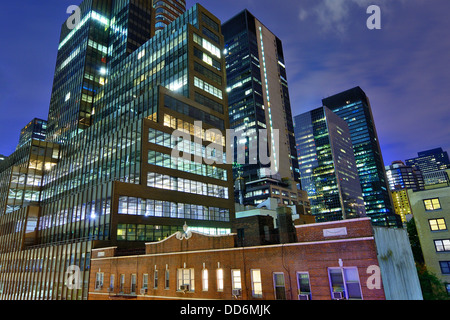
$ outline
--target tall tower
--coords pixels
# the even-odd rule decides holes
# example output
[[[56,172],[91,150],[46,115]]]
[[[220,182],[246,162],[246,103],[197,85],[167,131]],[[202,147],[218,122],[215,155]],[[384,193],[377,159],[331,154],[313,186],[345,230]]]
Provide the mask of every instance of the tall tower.
[[[149,1],[139,0],[113,1],[109,0],[85,0],[80,4],[81,14],[81,19],[74,27],[65,22],[62,26],[54,77],[48,120],[47,140],[56,143],[62,143],[70,139],[91,126],[97,94],[107,81],[111,71],[120,61],[133,52],[154,35],[154,12]]]
[[[245,204],[256,204],[262,202],[273,194],[272,186],[277,186],[276,190],[282,189],[286,192],[296,193],[299,180],[293,124],[286,71],[282,44],[281,40],[276,36],[248,11],[245,10],[223,24],[222,28],[225,40],[225,54],[227,66],[227,88],[229,100],[230,126],[237,132],[243,132],[246,137],[232,141],[236,153],[245,150],[241,156],[245,155],[245,163],[238,162],[233,171],[235,180],[239,177],[244,178],[246,183]],[[266,165],[261,163],[260,159],[255,159],[251,151],[256,149],[260,155],[261,142],[267,144],[266,150],[273,156],[272,160],[276,173],[268,173]],[[267,130],[267,133],[260,133],[260,130]],[[276,142],[280,146],[277,151]],[[291,200],[296,201],[294,196]]]
[[[364,203],[349,131],[347,123],[327,108],[322,107],[294,117],[295,127],[295,135],[297,144],[300,174],[303,189],[307,191],[311,204],[311,212],[316,218],[316,222],[322,222],[362,217],[365,216]]]
[[[364,201],[367,215],[371,217],[374,225],[401,227],[400,217],[394,213],[384,166],[381,150],[377,133],[369,99],[363,90],[359,87],[355,87],[344,92],[329,97],[322,100],[323,105],[327,107],[348,123],[349,128],[360,181],[363,192]]]
[[[2,162],[0,166],[0,283],[0,299],[87,299],[91,253],[93,248],[116,247],[123,252],[130,248],[143,250],[146,242],[159,241],[182,229],[186,222],[192,230],[210,234],[226,234],[231,232],[234,210],[232,166],[224,162],[221,153],[209,151],[211,144],[225,146],[225,132],[229,125],[225,77],[224,43],[219,20],[200,5],[196,5],[131,53],[115,47],[119,58],[116,65],[106,64],[107,73],[92,99],[90,123],[82,130],[57,112],[66,106],[52,99],[51,114],[59,117],[52,119],[54,136],[59,143],[31,140]],[[85,0],[83,18],[71,35],[66,33],[61,37],[60,50],[80,50],[73,63],[98,61],[86,57],[88,47],[104,52],[89,32],[91,26],[107,39],[117,39],[102,32],[120,24],[120,19],[99,13],[100,2]],[[93,70],[80,67],[80,78],[66,77],[55,90],[81,83],[88,72],[96,83],[102,74],[92,74]],[[217,70],[198,56],[214,58],[220,65]],[[219,41],[215,44],[211,43],[203,32],[206,27]],[[76,282],[68,286],[67,272],[77,272]],[[121,0],[105,3],[105,8],[120,8]],[[76,114],[79,110],[76,101],[71,106]],[[137,13],[134,17],[146,16],[147,12]],[[68,63],[69,68],[75,72],[75,67]],[[56,132],[67,127],[67,131]]]
[[[107,74],[108,48],[110,32],[111,0],[85,0],[80,4],[81,16],[80,20],[74,27],[66,22],[62,25],[55,70],[48,118],[47,141],[58,143],[62,143],[70,139],[90,126],[95,94],[105,82]]]
[[[153,0],[153,3],[156,15],[155,26],[156,32],[159,32],[186,11],[186,0]]]

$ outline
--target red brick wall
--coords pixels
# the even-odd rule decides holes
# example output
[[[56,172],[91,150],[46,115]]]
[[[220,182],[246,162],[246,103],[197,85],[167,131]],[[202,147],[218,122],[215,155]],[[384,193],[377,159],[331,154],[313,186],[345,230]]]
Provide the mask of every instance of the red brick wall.
[[[353,238],[362,237],[373,237],[373,231],[370,218],[363,218],[361,219],[352,219],[333,222],[310,224],[304,225],[300,225],[296,226],[297,236],[299,242],[324,241],[324,240],[341,239]],[[347,235],[334,236],[324,237],[323,229],[334,229],[336,228],[346,228]]]
[[[250,269],[261,269],[264,301],[274,299],[273,272],[283,272],[285,276],[287,299],[297,299],[297,283],[296,272],[309,272],[313,300],[331,300],[327,267],[339,267],[338,259],[342,259],[344,267],[358,267],[363,298],[372,300],[385,299],[383,288],[371,290],[367,288],[366,282],[369,275],[366,271],[369,265],[378,265],[374,240],[325,241],[319,244],[298,243],[294,244],[240,248],[233,248],[231,237],[211,237],[196,234],[190,239],[181,241],[173,237],[159,243],[147,245],[147,254],[139,256],[93,259],[91,265],[90,290],[89,299],[108,299],[107,290],[110,274],[115,274],[117,288],[120,274],[126,274],[125,287],[129,287],[132,272],[137,275],[137,299],[184,299],[189,298],[212,299],[233,299],[231,291],[231,269],[241,269],[243,291],[241,299],[252,299]],[[195,292],[182,293],[176,291],[177,269],[184,266],[195,269]],[[216,272],[219,262],[224,271],[224,281],[225,287],[223,292],[217,292],[216,283]],[[349,234],[368,235],[366,221],[356,221],[356,231],[352,231],[348,224]],[[204,265],[209,271],[209,289],[206,293],[202,291],[201,274]],[[302,233],[305,237],[308,235],[317,240],[319,234],[323,234],[315,224],[310,228],[302,228]],[[95,291],[95,274],[100,269],[104,274],[104,288],[100,291]],[[139,292],[142,285],[142,276],[145,272],[149,275],[149,289],[147,295],[141,296]],[[170,289],[164,289],[164,272],[167,264],[170,274]],[[159,274],[159,289],[153,289],[153,277],[156,264]],[[162,253],[167,250],[173,253]]]

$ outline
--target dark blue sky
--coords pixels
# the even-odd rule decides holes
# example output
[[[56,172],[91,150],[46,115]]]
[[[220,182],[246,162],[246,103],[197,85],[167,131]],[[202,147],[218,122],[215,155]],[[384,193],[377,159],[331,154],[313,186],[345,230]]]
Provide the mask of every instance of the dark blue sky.
[[[385,164],[398,159],[403,160],[415,156],[416,152],[440,146],[450,151],[450,19],[450,1],[444,0],[208,0],[199,2],[224,22],[245,8],[249,9],[255,16],[283,41],[293,115],[299,114],[322,105],[320,99],[359,85],[370,98]],[[60,29],[67,16],[66,7],[80,3],[76,0],[48,0],[38,1],[24,0],[19,2],[3,2],[0,12],[1,39],[0,62],[0,154],[8,155],[14,151],[21,129],[34,117],[47,118]],[[366,10],[371,3],[381,7],[382,30],[368,30],[366,26],[367,15]],[[188,8],[197,2],[188,0]]]

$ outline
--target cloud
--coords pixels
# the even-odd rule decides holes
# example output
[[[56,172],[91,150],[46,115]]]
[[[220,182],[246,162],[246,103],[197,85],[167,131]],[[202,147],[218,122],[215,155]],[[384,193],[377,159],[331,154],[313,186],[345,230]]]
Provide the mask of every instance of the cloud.
[[[355,13],[357,9],[359,13],[358,16],[361,20],[365,20],[368,16],[366,10],[371,5],[377,5],[382,6],[383,15],[388,15],[391,11],[390,7],[397,3],[403,4],[406,0],[320,0],[318,1],[314,0],[314,3],[310,3],[309,5],[304,5],[299,9],[298,18],[302,23],[309,18],[315,22],[321,32],[325,33],[332,32],[342,37],[348,32],[355,20]]]

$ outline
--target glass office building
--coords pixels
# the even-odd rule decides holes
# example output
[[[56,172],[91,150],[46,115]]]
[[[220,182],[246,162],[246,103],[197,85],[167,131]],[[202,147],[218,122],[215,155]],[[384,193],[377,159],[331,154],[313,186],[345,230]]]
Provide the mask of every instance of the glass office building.
[[[308,193],[311,205],[311,212],[315,217],[317,222],[322,222],[362,217],[365,216],[364,203],[349,131],[347,123],[324,106],[294,117],[294,127],[298,153],[299,168],[302,186]]]
[[[277,37],[248,11],[244,10],[223,24],[222,28],[225,40],[225,52],[227,71],[227,88],[229,103],[230,125],[237,133],[243,134],[233,142],[235,153],[234,179],[241,177],[245,180],[244,204],[258,204],[272,195],[272,185],[280,184],[277,189],[282,188],[284,192],[290,192],[297,193],[297,184],[299,180],[293,124],[286,71],[282,44],[281,40]],[[272,155],[276,174],[267,173],[266,169],[269,165],[262,164],[255,155],[260,153],[261,144],[266,145],[265,149]],[[279,139],[279,151],[275,150],[275,141]],[[242,156],[246,160],[236,160]],[[260,130],[268,131],[260,134]],[[279,137],[275,133],[279,129]]]
[[[425,190],[423,176],[421,171],[416,168],[412,166],[405,165],[402,161],[394,161],[390,165],[385,167],[387,176],[389,183],[390,190],[406,189],[410,189],[414,191]]]
[[[43,141],[46,139],[47,125],[47,121],[42,119],[35,118],[27,124],[21,131],[20,133],[19,142],[16,149],[18,149],[23,146],[31,140],[39,140]]]
[[[366,214],[371,217],[374,225],[401,227],[401,222],[399,216],[394,213],[387,180],[381,151],[379,141],[369,100],[364,91],[360,87],[356,87],[343,92],[329,97],[322,100],[322,104],[346,121],[349,127],[357,167],[365,204]]]
[[[434,149],[418,152],[418,156],[414,158],[408,159],[404,162],[409,166],[413,166],[422,172],[424,177],[424,181],[425,185],[448,184],[450,181],[448,174],[448,169],[450,169],[450,162],[449,158],[448,153],[441,148],[436,148]]]
[[[200,5],[196,5],[131,53],[124,54],[122,50],[114,51],[123,57],[119,60],[109,57],[109,61],[117,61],[116,65],[106,64],[106,75],[93,95],[88,126],[81,130],[57,131],[60,126],[66,128],[63,116],[51,119],[53,129],[50,139],[58,142],[32,140],[0,164],[0,298],[5,299],[87,299],[91,249],[114,246],[123,251],[133,247],[142,251],[146,242],[159,241],[179,230],[187,223],[191,229],[210,234],[230,234],[234,211],[232,167],[225,163],[226,155],[217,151],[225,145],[225,131],[229,125],[225,78],[224,44],[219,20]],[[89,24],[99,24],[103,30],[110,28],[115,17],[102,19],[97,14],[100,3],[87,1],[90,12],[85,12],[78,29],[61,37],[60,48],[71,47],[76,49],[85,36],[85,46],[92,40],[89,31],[82,29]],[[53,115],[56,109],[72,108],[73,113],[79,113],[79,104],[62,105],[52,99],[49,115]],[[53,90],[59,91],[67,84],[74,85],[87,73],[81,73],[76,81],[69,77]],[[68,283],[68,275],[76,273],[79,283]],[[105,8],[119,8],[122,4],[106,1]],[[85,59],[86,53],[81,50],[74,60]],[[212,57],[219,62],[219,68],[212,66]],[[72,121],[75,130],[80,125]],[[93,81],[101,80],[99,73]]]

